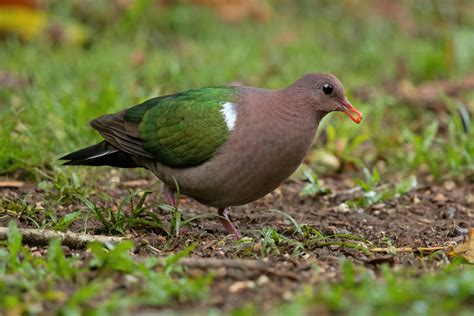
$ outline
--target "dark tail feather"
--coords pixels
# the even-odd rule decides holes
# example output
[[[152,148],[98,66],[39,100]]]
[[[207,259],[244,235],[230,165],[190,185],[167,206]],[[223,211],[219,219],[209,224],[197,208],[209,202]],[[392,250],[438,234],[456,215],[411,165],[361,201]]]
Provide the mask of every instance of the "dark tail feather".
[[[60,160],[68,160],[63,165],[81,165],[100,166],[104,165],[122,168],[130,168],[141,167],[127,154],[114,147],[105,141],[103,141],[97,144],[87,147],[74,152],[60,158]]]

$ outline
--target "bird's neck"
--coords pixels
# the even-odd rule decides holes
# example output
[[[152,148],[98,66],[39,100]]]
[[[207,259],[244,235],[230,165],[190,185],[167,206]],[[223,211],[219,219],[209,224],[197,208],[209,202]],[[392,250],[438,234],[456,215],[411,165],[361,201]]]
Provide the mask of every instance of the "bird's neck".
[[[315,124],[315,128],[317,128],[318,124],[327,113],[326,111],[317,111],[317,105],[312,102],[313,98],[310,91],[296,84],[294,84],[286,88],[275,92],[276,98],[280,102],[275,102],[276,109],[282,116],[304,122],[311,122]]]

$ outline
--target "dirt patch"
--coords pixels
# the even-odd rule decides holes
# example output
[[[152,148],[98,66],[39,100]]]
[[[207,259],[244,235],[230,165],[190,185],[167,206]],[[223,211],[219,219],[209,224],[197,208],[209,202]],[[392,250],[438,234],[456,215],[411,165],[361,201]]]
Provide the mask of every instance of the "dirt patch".
[[[180,209],[184,220],[208,213],[206,218],[195,219],[180,229],[179,236],[171,239],[162,230],[137,226],[126,230],[126,236],[137,240],[137,256],[163,256],[181,249],[192,243],[198,244],[190,258],[217,258],[261,259],[271,266],[267,269],[254,269],[246,267],[217,267],[188,266],[187,271],[190,275],[209,270],[215,275],[209,298],[205,305],[191,306],[184,305],[179,308],[190,309],[202,307],[215,307],[226,311],[252,301],[265,310],[272,308],[277,303],[291,298],[303,284],[315,284],[338,279],[341,256],[372,268],[376,272],[378,263],[416,267],[420,269],[435,268],[445,263],[446,257],[443,253],[437,256],[428,258],[418,254],[368,254],[359,249],[336,243],[323,245],[309,241],[307,236],[301,236],[287,217],[270,209],[277,209],[289,215],[306,229],[312,229],[326,235],[356,236],[374,247],[424,247],[443,246],[462,241],[468,227],[474,226],[474,184],[460,181],[437,184],[422,185],[401,197],[376,204],[364,209],[348,209],[340,205],[355,195],[343,178],[324,178],[325,183],[334,193],[313,197],[300,197],[299,193],[304,183],[288,181],[275,191],[260,200],[245,206],[232,208],[230,215],[243,234],[252,239],[236,243],[225,237],[223,229],[215,216],[216,211],[184,197],[180,201]],[[28,183],[21,187],[0,189],[2,200],[0,211],[0,226],[6,226],[9,220],[16,218],[20,227],[36,228],[50,221],[46,210],[53,208],[58,218],[67,213],[80,210],[87,214],[87,208],[81,200],[72,198],[62,201],[54,201],[52,191],[39,190],[35,185]],[[130,191],[147,190],[155,191],[146,198],[145,207],[157,214],[165,227],[170,227],[171,214],[159,207],[163,202],[159,189],[159,182],[153,178],[137,178],[137,173],[129,172],[121,174],[121,183],[112,185],[104,179],[109,179],[109,171],[105,172],[88,198],[99,206],[116,211],[119,203]],[[87,216],[87,228],[90,233],[104,233],[103,226],[94,216]],[[269,245],[265,238],[265,232],[272,233],[264,228],[271,228],[290,241],[274,238],[275,246]],[[85,222],[83,218],[73,223],[69,229],[75,232],[84,232]],[[69,248],[67,253],[80,252]],[[126,203],[125,211],[131,207]]]

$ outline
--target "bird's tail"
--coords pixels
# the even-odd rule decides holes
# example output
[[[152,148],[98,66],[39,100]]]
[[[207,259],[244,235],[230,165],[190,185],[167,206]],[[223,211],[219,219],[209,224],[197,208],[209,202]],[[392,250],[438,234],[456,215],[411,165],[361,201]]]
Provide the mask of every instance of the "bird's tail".
[[[81,165],[100,166],[104,165],[122,168],[130,168],[141,167],[128,154],[116,148],[105,141],[100,142],[100,143],[81,149],[60,158],[60,160],[67,160],[63,165]]]

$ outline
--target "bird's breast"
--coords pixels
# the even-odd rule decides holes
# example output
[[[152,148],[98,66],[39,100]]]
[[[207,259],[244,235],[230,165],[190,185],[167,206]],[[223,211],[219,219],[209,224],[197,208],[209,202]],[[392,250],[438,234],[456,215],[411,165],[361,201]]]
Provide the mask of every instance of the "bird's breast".
[[[259,198],[275,189],[297,169],[311,144],[316,127],[306,126],[291,121],[272,120],[272,124],[259,126],[259,122],[255,122],[248,132],[243,131],[228,142],[228,148],[222,156],[222,164],[226,178],[221,180],[226,191],[236,190],[236,194],[230,194],[233,199],[233,204],[245,204]]]

